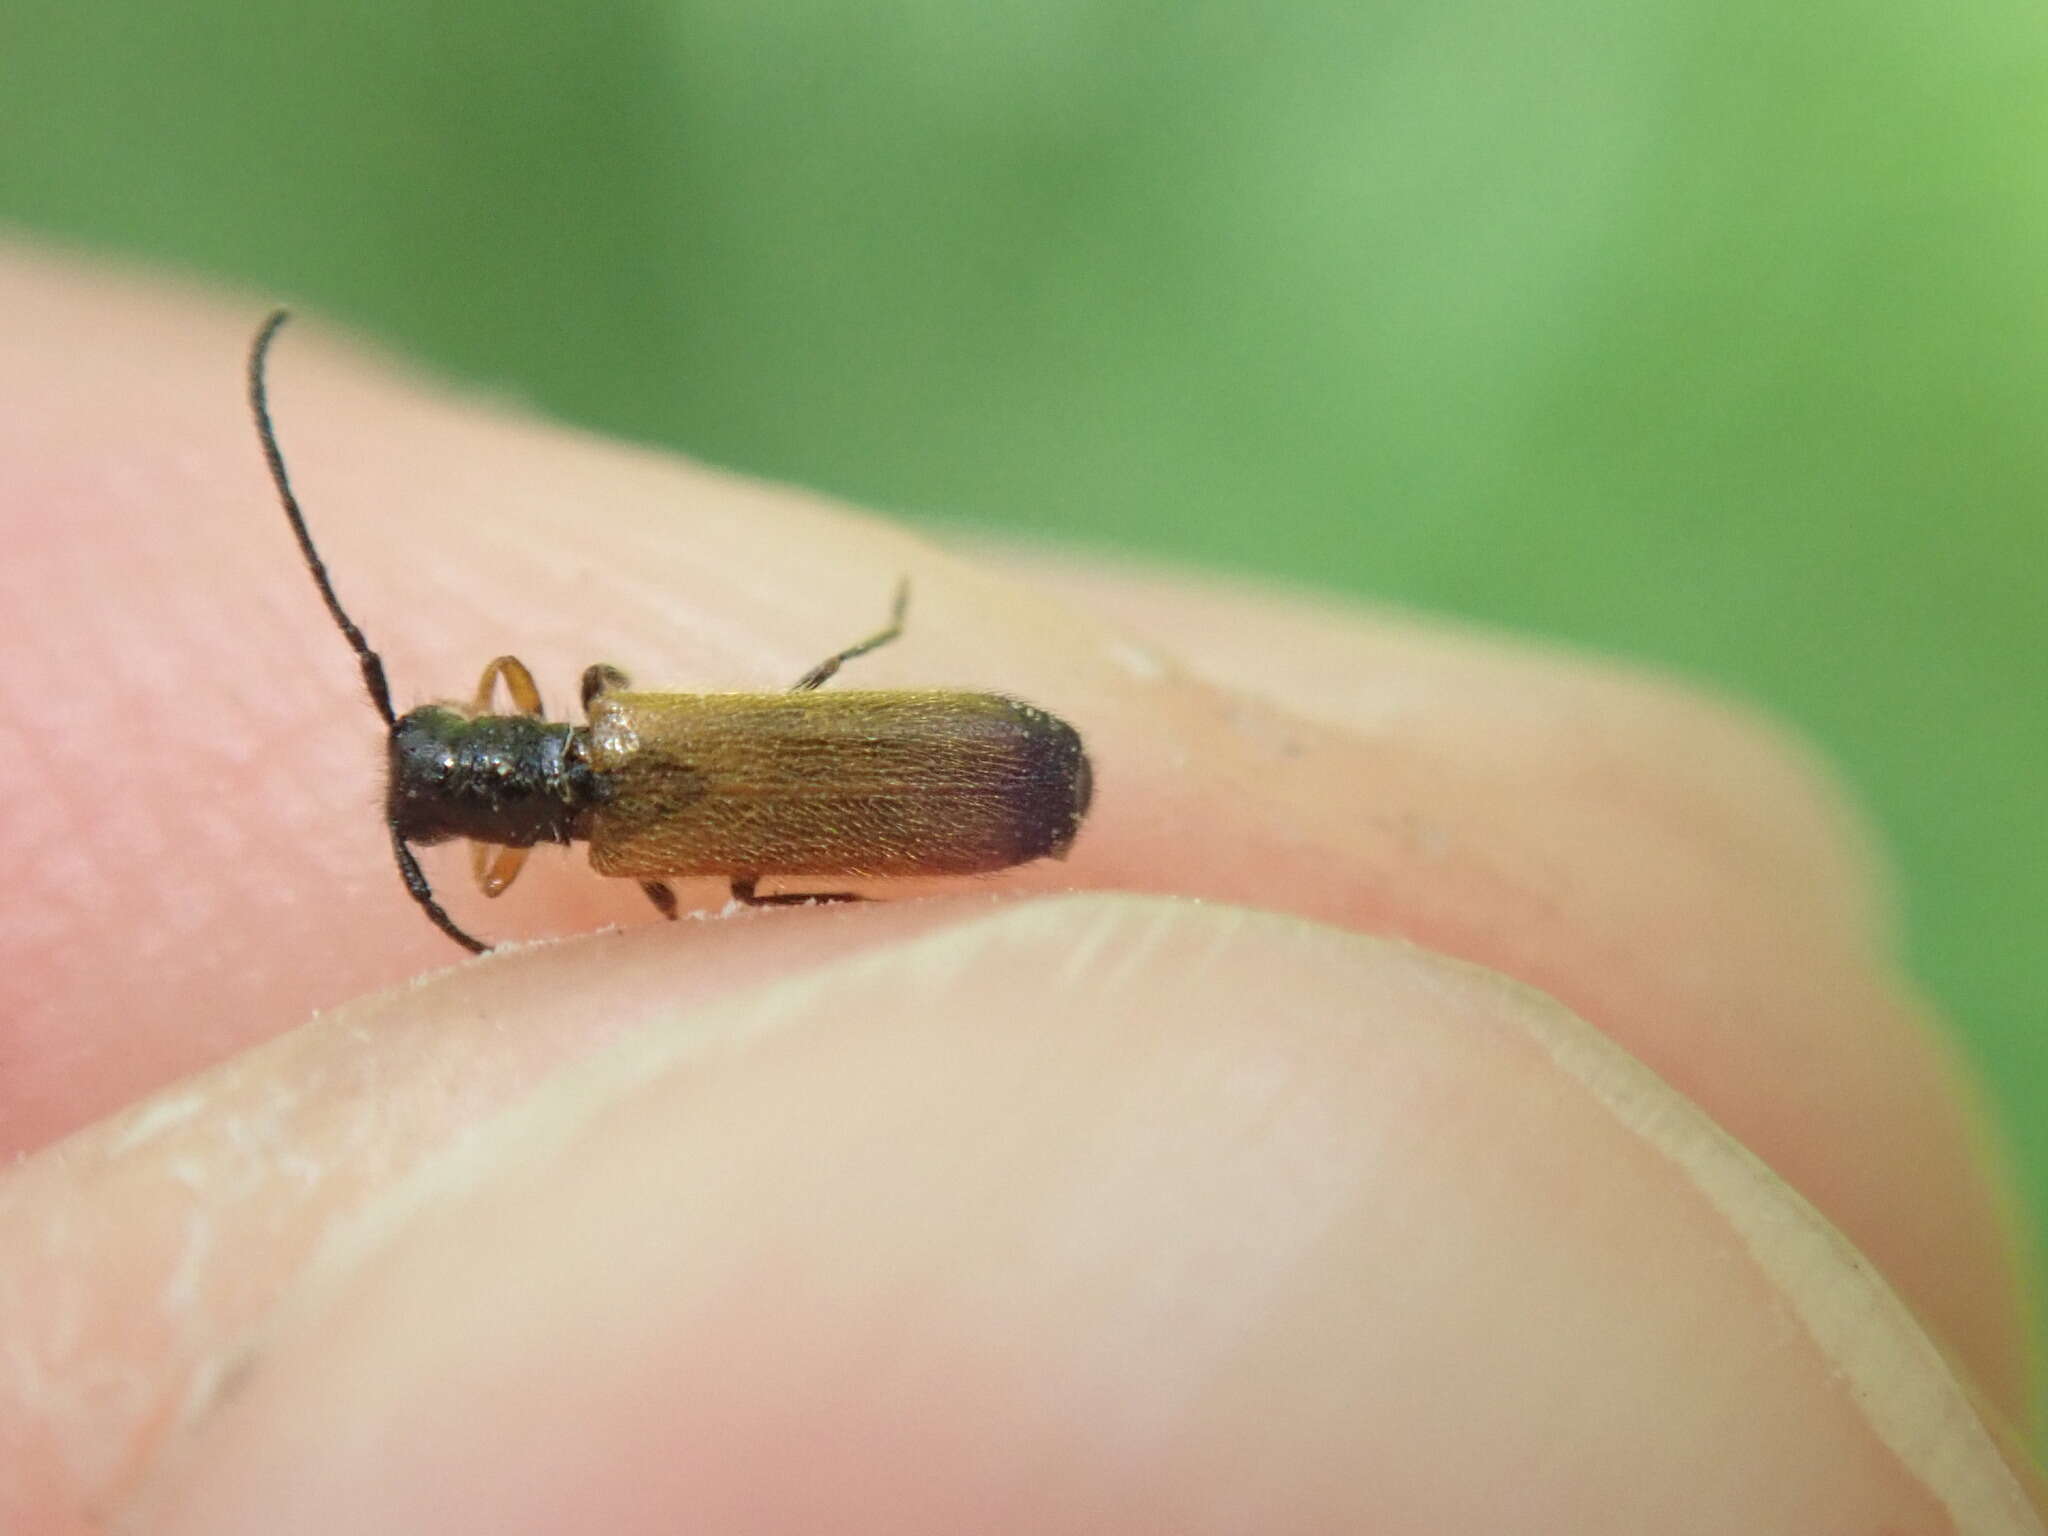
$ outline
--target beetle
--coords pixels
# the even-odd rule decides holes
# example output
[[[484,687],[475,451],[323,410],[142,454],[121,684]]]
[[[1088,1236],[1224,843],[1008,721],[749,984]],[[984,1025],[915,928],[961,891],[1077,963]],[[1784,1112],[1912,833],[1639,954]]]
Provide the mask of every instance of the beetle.
[[[474,878],[487,897],[504,892],[536,844],[588,842],[591,866],[601,875],[635,879],[664,917],[678,915],[671,878],[720,876],[740,904],[773,905],[861,899],[849,892],[760,894],[762,877],[972,875],[1067,854],[1092,798],[1092,770],[1078,732],[1054,714],[1003,694],[952,690],[818,691],[846,663],[895,640],[903,630],[909,585],[899,584],[887,626],[812,667],[784,694],[635,692],[618,668],[593,664],[581,678],[585,725],[548,720],[530,670],[513,655],[490,661],[469,703],[433,703],[396,713],[382,662],[340,603],[292,487],[269,413],[268,353],[289,312],[279,309],[261,324],[248,357],[249,400],[265,462],[304,561],[331,617],[351,648],[388,737],[385,819],[395,861],[410,895],[443,933],[474,954],[491,947],[459,926],[438,902],[413,850],[460,837],[472,842]],[[501,683],[513,708],[494,709]]]

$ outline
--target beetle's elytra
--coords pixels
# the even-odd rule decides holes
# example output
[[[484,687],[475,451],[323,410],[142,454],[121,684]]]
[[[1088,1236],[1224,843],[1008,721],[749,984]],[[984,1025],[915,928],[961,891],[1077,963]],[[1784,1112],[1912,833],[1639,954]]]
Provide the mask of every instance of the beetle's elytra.
[[[266,463],[319,594],[353,651],[390,740],[386,819],[395,859],[410,893],[444,934],[475,953],[490,947],[458,926],[436,900],[411,848],[463,837],[472,841],[477,884],[493,897],[509,886],[534,844],[587,842],[598,874],[636,879],[665,916],[677,914],[670,878],[720,876],[738,901],[755,905],[854,899],[843,892],[759,894],[764,876],[854,878],[985,873],[1068,852],[1091,798],[1091,768],[1076,730],[1046,711],[1000,694],[937,690],[817,693],[844,663],[899,636],[908,590],[900,586],[889,626],[813,667],[787,694],[633,692],[617,668],[596,664],[583,675],[584,725],[547,721],[531,673],[513,656],[491,661],[470,704],[437,703],[396,714],[380,659],[340,605],[291,487],[267,407],[268,350],[288,314],[278,310],[259,329],[248,361],[250,401]],[[502,682],[514,710],[493,709]]]

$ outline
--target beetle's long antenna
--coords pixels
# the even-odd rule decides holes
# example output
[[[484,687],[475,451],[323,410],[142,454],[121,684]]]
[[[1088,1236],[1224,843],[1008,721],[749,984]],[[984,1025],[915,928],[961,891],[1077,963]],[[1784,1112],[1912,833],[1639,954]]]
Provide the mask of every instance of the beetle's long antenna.
[[[397,723],[381,660],[341,605],[314,543],[291,485],[273,427],[267,401],[266,367],[268,353],[276,334],[290,316],[288,311],[280,309],[267,317],[252,346],[248,374],[249,399],[266,463],[305,561],[329,613],[356,655],[371,701],[388,727]]]
[[[389,823],[395,857],[408,890],[434,924],[445,934],[473,954],[487,953],[491,946],[470,935],[451,919],[432,894],[430,886],[411,849],[399,832],[395,823]]]
[[[314,544],[288,476],[267,405],[266,358],[276,334],[290,316],[281,308],[267,318],[253,342],[248,369],[249,399],[266,463],[301,552],[329,613],[355,653],[372,702],[388,728],[395,728],[397,719],[381,660],[341,605]],[[429,882],[394,820],[387,817],[395,860],[409,893],[441,931],[471,953],[485,953],[489,947],[460,928],[434,898]]]

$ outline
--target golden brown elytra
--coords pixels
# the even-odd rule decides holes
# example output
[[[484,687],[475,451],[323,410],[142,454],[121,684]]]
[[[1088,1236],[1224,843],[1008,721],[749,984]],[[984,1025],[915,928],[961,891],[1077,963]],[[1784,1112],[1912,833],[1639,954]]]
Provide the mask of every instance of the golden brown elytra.
[[[472,840],[477,884],[491,897],[508,887],[535,843],[588,841],[592,867],[602,875],[634,878],[666,917],[676,916],[672,877],[720,876],[739,902],[760,905],[857,899],[846,892],[759,894],[764,876],[974,875],[1066,853],[1090,802],[1091,769],[1077,732],[1049,712],[999,694],[935,690],[817,693],[843,664],[898,638],[907,602],[907,584],[899,586],[889,625],[811,668],[787,694],[677,694],[634,692],[616,667],[591,666],[582,680],[586,725],[547,721],[529,669],[509,655],[489,662],[470,704],[434,703],[396,714],[380,658],[341,607],[291,487],[267,406],[266,357],[288,313],[278,310],[259,329],[249,359],[249,397],[265,460],[303,557],[331,616],[355,653],[368,692],[388,731],[387,831],[407,890],[441,931],[474,953],[490,947],[458,926],[437,901],[411,849],[460,837]],[[492,710],[502,682],[514,712]]]

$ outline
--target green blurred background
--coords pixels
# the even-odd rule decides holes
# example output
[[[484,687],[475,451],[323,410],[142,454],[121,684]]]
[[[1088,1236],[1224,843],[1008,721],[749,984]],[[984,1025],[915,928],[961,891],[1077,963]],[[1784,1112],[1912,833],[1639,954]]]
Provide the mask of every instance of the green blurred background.
[[[2048,11],[2002,0],[1610,0],[1278,0],[1259,6],[1137,0],[756,0],[754,4],[187,0],[12,0],[0,22],[0,218],[288,294],[567,417],[884,506],[1298,579],[1568,638],[1672,666],[1763,701],[1825,744],[1875,811],[1903,863],[1914,959],[1993,1079],[2037,1214],[2048,1211],[2045,822],[2048,530]]]

